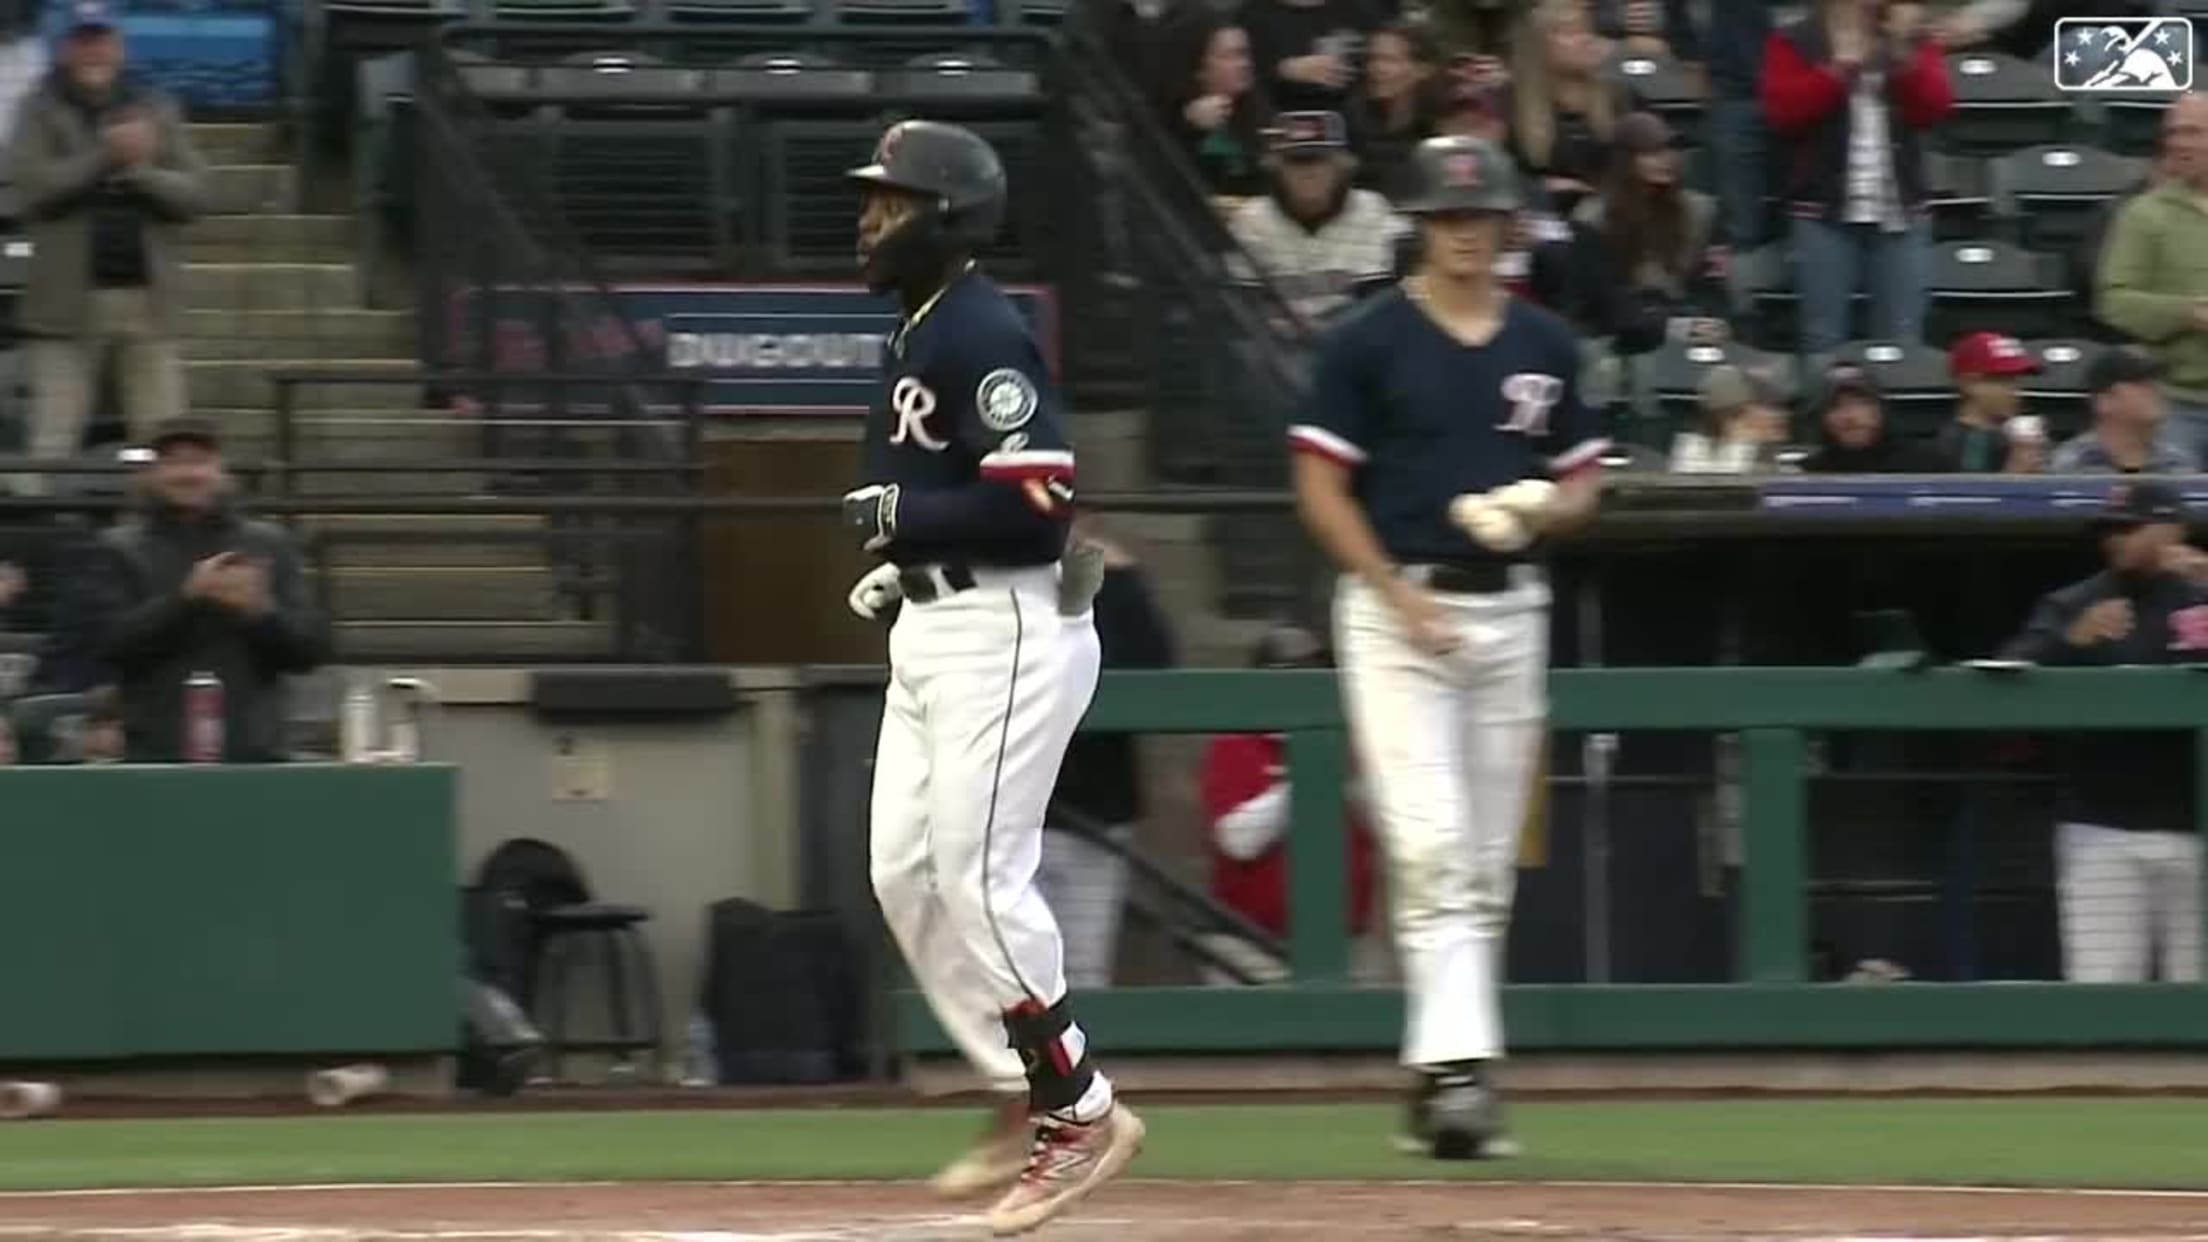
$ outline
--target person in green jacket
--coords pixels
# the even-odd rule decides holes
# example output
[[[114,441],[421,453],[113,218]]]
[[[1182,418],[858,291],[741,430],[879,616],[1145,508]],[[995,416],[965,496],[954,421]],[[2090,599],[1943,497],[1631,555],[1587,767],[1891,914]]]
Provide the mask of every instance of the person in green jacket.
[[[2098,268],[2094,311],[2104,323],[2139,340],[2155,354],[2165,371],[2165,386],[2176,429],[2196,454],[2208,449],[2208,95],[2188,93],[2179,97],[2164,114],[2162,180],[2124,205],[2107,232]]]

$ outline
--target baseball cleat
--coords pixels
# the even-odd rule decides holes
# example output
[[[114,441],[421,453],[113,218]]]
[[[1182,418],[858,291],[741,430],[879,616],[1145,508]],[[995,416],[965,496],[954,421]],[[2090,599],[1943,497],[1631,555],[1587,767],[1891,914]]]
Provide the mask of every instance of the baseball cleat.
[[[1504,1132],[1499,1097],[1476,1072],[1457,1072],[1435,1077],[1425,1107],[1427,1150],[1437,1160],[1465,1160],[1514,1156],[1520,1152],[1517,1144]]]
[[[1007,1236],[1028,1232],[1054,1219],[1123,1170],[1140,1149],[1147,1129],[1135,1113],[1116,1103],[1101,1120],[1084,1125],[1048,1116],[1037,1119],[1027,1164],[1014,1185],[986,1216],[994,1235]]]
[[[930,1187],[944,1198],[962,1198],[1002,1189],[1016,1181],[1026,1166],[1032,1127],[1026,1096],[1008,1097],[993,1113],[987,1128],[974,1143],[933,1178]]]

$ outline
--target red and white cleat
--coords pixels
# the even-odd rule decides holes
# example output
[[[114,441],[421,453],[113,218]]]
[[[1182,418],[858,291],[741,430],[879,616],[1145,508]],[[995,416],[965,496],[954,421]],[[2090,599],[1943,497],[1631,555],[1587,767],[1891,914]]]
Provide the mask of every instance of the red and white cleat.
[[[1134,1113],[1116,1103],[1104,1117],[1086,1126],[1050,1117],[1037,1118],[1027,1163],[1017,1182],[990,1211],[986,1219],[995,1236],[1008,1236],[1028,1232],[1059,1216],[1106,1181],[1119,1174],[1140,1150],[1147,1128]]]

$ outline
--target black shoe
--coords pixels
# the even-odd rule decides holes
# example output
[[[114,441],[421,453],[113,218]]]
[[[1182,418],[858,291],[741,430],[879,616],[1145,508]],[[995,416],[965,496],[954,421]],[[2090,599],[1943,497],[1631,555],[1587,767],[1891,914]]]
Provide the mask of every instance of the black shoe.
[[[1431,1094],[1425,1106],[1427,1150],[1435,1160],[1468,1160],[1517,1155],[1518,1147],[1505,1133],[1500,1100],[1479,1066],[1454,1067],[1431,1077]]]
[[[1404,1127],[1394,1138],[1394,1145],[1399,1152],[1410,1155],[1427,1155],[1432,1149],[1432,1128],[1431,1105],[1437,1090],[1438,1078],[1433,1074],[1419,1073],[1408,1093]]]

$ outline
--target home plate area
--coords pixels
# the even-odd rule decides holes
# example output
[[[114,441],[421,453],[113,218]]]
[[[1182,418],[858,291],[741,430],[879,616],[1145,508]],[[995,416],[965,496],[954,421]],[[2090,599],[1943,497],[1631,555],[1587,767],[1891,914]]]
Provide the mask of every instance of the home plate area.
[[[1073,1217],[1034,1234],[1045,1239],[1112,1239],[1130,1242],[1391,1242],[1395,1240],[1577,1238],[1689,1242],[1694,1239],[2065,1239],[2077,1241],[2208,1239],[2208,1194],[1913,1188],[1441,1182],[1133,1182],[1114,1184]],[[22,1193],[0,1195],[0,1242],[549,1242],[949,1242],[986,1237],[986,1230],[909,1183],[428,1185]]]

